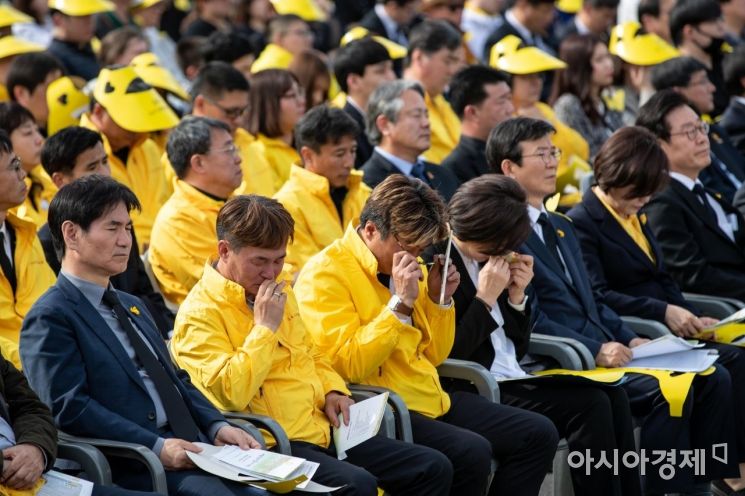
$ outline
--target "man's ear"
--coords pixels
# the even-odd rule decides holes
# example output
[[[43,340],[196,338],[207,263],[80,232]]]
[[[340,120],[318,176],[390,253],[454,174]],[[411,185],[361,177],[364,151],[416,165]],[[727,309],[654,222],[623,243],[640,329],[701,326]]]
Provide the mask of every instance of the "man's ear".
[[[205,167],[203,160],[203,156],[199,154],[195,154],[190,157],[189,164],[189,168],[196,173],[200,175],[204,173]]]
[[[78,247],[80,235],[80,227],[69,220],[62,223],[61,229],[66,255],[71,251],[76,251]]]
[[[217,248],[219,258],[222,262],[226,261],[228,254],[230,250],[230,246],[227,240],[219,240]]]
[[[303,166],[307,168],[308,163],[312,164],[313,160],[313,154],[312,150],[308,147],[307,146],[303,146],[300,150],[300,155],[302,160]]]
[[[204,111],[205,99],[203,95],[199,94],[194,98],[193,103],[193,114],[199,116],[204,116]]]
[[[27,108],[31,97],[31,93],[28,88],[20,85],[13,86],[13,99],[21,105]]]
[[[513,167],[520,167],[516,163],[508,159],[503,159],[500,165],[503,174],[508,177],[514,178]]]

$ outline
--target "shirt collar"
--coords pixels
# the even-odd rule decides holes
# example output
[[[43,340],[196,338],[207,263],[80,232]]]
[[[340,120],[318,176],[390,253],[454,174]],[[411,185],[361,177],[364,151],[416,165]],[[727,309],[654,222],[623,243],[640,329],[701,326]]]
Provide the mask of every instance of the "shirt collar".
[[[531,205],[528,205],[528,212],[531,222],[531,226],[535,226],[537,223],[539,218],[542,213],[547,213],[545,206],[541,206],[541,209],[538,209]]]
[[[745,105],[745,97],[739,96],[735,96],[734,99],[742,105]]]
[[[671,178],[676,180],[685,186],[688,190],[692,191],[696,184],[702,184],[697,178],[695,181],[684,175],[680,173],[671,171],[669,174]]]
[[[410,176],[413,168],[414,164],[395,156],[384,150],[377,145],[373,150],[393,164],[397,168],[406,176]]]
[[[83,295],[94,307],[100,306],[104,293],[108,289],[68,273],[62,268],[59,273],[69,280]]]
[[[391,18],[385,10],[383,3],[377,3],[374,8],[377,15],[381,21],[389,37],[387,38],[397,40],[398,38],[399,25]]]
[[[590,31],[588,27],[576,16],[575,16],[574,20],[575,26],[577,29],[578,34],[582,35],[590,33]]]
[[[504,18],[518,31],[518,32],[523,39],[527,42],[531,44],[535,42],[534,37],[530,30],[517,20],[516,16],[515,18],[512,8],[506,11]]]
[[[363,116],[366,116],[366,112],[355,102],[351,96],[347,96],[346,101],[354,108]]]

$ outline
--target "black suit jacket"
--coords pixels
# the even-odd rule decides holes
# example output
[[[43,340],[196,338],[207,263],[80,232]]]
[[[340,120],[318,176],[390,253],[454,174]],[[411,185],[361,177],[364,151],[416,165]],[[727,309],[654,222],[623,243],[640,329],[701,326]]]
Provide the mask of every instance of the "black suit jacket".
[[[168,339],[168,334],[173,328],[175,318],[171,311],[167,308],[161,294],[155,291],[148,277],[140,256],[135,234],[133,229],[132,234],[132,247],[128,261],[126,271],[109,279],[114,288],[141,298],[147,307],[164,339]],[[48,224],[46,224],[38,231],[38,236],[43,248],[47,263],[57,275],[61,267],[54,248]]]
[[[734,146],[736,147],[741,155],[745,157],[745,103],[733,98],[722,116],[720,124],[726,131],[730,137]]]
[[[355,162],[355,168],[360,169],[373,153],[373,147],[370,143],[365,132],[365,118],[356,107],[348,102],[346,102],[343,110],[354,119],[360,128],[360,132],[356,135],[357,148]]]
[[[728,203],[733,204],[737,188],[727,176],[726,172],[722,170],[722,165],[741,182],[745,182],[745,159],[735,147],[723,127],[712,123],[709,134],[712,157],[712,164],[699,174],[699,178],[706,187],[721,194]]]
[[[677,180],[671,179],[670,184],[660,193],[656,195],[644,209],[648,217],[648,224],[658,242],[667,268],[683,290],[697,293],[736,298],[745,301],[745,249],[745,224],[739,212],[727,202],[717,198],[725,213],[736,215],[738,228],[735,232],[735,242],[730,240],[714,220],[710,220],[697,196]]]
[[[363,180],[369,187],[373,188],[380,183],[391,174],[401,174],[401,171],[393,164],[374,150],[372,155],[362,168],[363,174]],[[449,201],[458,187],[458,180],[450,171],[440,166],[434,165],[430,163],[425,163],[425,173],[428,179],[429,185],[439,193],[445,201]]]
[[[681,306],[699,314],[695,308],[686,302],[678,286],[664,267],[663,256],[652,232],[646,223],[642,223],[642,230],[650,245],[655,261],[651,260],[628,234],[590,189],[584,194],[582,202],[570,210],[568,214],[572,220],[581,245],[583,257],[593,289],[602,295],[606,304],[618,314],[654,320],[664,323],[665,313],[668,304]]]
[[[458,179],[461,184],[469,180],[490,172],[485,155],[486,142],[481,140],[463,135],[461,135],[460,141],[456,147],[446,159],[442,162],[441,166],[451,171]]]

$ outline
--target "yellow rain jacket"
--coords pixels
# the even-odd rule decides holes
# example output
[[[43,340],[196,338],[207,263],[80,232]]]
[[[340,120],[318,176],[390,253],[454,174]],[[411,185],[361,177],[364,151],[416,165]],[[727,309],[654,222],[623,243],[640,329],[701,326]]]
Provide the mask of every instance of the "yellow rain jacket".
[[[291,440],[304,441],[325,447],[329,446],[331,440],[329,422],[323,410],[327,393],[334,391],[349,394],[343,379],[333,370],[322,353],[316,349],[299,315],[294,294],[289,286],[284,290],[288,297],[284,317],[276,333],[266,327],[255,324],[252,310],[246,302],[246,295],[242,286],[225,278],[208,263],[204,268],[203,276],[181,306],[176,319],[171,346],[177,364],[188,372],[193,383],[221,410],[248,411],[272,417],[279,422]]]
[[[101,133],[103,144],[107,154],[112,177],[132,190],[142,205],[142,211],[134,211],[130,213],[138,241],[140,253],[144,253],[146,247],[150,241],[152,227],[159,210],[168,198],[168,190],[157,145],[151,139],[147,138],[137,142],[129,151],[126,165],[112,151],[109,142],[105,135]],[[81,126],[100,132],[91,121],[88,114],[84,114],[81,119]]]
[[[457,145],[460,139],[461,127],[460,121],[450,105],[442,95],[438,95],[433,98],[426,94],[425,101],[429,116],[431,135],[431,144],[429,149],[423,155],[426,161],[439,165],[453,150]]]
[[[177,179],[173,194],[158,213],[153,229],[148,254],[148,259],[164,297],[169,301],[180,305],[201,276],[205,261],[217,252],[216,222],[218,213],[224,202],[212,199],[185,182]]]
[[[444,308],[431,301],[427,294],[426,277],[419,284],[419,295],[414,304],[413,321],[416,327],[402,323],[387,306],[392,294],[377,279],[377,261],[353,227],[349,226],[343,236],[307,262],[295,285],[301,316],[317,345],[332,361],[333,366],[345,380],[387,387],[399,394],[410,409],[433,418],[443,416],[450,409],[450,398],[442,389],[436,369],[447,357],[453,345],[455,328],[455,307]]]
[[[41,165],[37,165],[28,174],[25,180],[29,192],[23,203],[15,209],[15,213],[19,216],[24,217],[34,222],[39,230],[47,221],[47,217],[49,205],[56,194],[58,189],[52,180]]]
[[[310,258],[344,234],[343,228],[351,223],[355,225],[359,223],[359,216],[372,190],[362,182],[362,172],[353,170],[348,180],[348,192],[342,204],[343,219],[341,219],[330,195],[329,182],[325,177],[306,170],[301,166],[293,165],[289,179],[275,196],[291,214],[295,222],[294,239],[288,246],[285,262],[293,267],[293,272],[298,272]]]
[[[269,171],[271,175],[273,190],[268,196],[273,196],[283,185],[289,178],[291,166],[295,163],[299,163],[301,159],[296,150],[278,138],[270,138],[260,133],[254,142],[249,145],[248,149],[252,152],[253,156],[264,157],[269,167]]]
[[[16,245],[14,255],[14,266],[16,275],[17,285],[15,295],[7,278],[3,276],[0,280],[0,339],[0,349],[5,357],[12,361],[17,368],[21,368],[18,352],[19,336],[23,319],[31,307],[44,292],[55,283],[55,275],[47,263],[41,244],[37,236],[37,227],[33,222],[19,217],[9,211],[7,215],[7,220],[14,230],[16,238]]]
[[[251,66],[250,70],[252,74],[269,69],[287,69],[290,65],[293,59],[293,54],[284,48],[276,44],[270,43],[264,49],[253,63]]]

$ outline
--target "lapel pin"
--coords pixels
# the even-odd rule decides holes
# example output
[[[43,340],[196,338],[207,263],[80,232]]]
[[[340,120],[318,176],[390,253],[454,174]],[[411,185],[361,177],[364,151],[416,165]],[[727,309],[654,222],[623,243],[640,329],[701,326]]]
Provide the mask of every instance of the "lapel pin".
[[[559,237],[561,238],[565,237],[565,234],[563,230],[559,229],[556,230],[558,231],[556,231]]]
[[[131,306],[133,307],[130,307],[129,311],[133,314],[137,316],[141,315],[139,309],[135,306]]]
[[[645,213],[643,213],[639,215],[639,219],[641,223],[641,224],[646,225],[647,221],[647,217]]]

